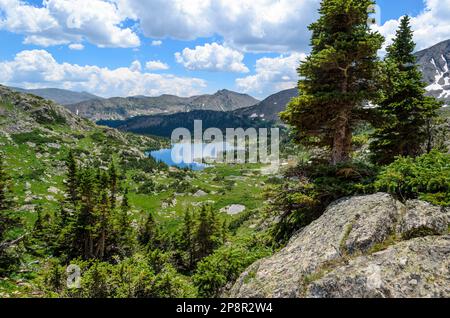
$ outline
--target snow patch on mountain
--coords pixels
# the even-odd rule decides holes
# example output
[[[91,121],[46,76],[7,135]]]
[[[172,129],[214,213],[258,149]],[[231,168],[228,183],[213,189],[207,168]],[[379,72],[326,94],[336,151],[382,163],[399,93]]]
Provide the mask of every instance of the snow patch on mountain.
[[[446,105],[450,105],[450,39],[439,43],[427,49],[420,51],[415,54],[416,58],[424,77],[424,80],[427,84],[426,91],[427,89],[429,95],[439,99]]]
[[[450,98],[450,80],[449,65],[447,60],[444,55],[440,55],[443,62],[443,66],[438,67],[436,62],[434,58],[431,59],[430,62],[435,68],[435,75],[434,82],[427,86],[426,90],[439,99],[443,99],[444,100]]]

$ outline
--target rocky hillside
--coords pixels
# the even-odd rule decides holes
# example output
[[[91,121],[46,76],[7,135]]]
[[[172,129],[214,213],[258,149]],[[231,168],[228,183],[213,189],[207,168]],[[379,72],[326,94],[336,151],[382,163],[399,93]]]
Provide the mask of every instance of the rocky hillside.
[[[31,132],[36,129],[49,129],[45,127],[52,124],[66,126],[74,131],[83,130],[89,130],[93,129],[94,125],[86,120],[74,115],[61,106],[37,96],[29,94],[18,93],[6,87],[0,85],[0,99],[2,106],[0,109],[0,132],[7,135],[11,134]]]
[[[450,297],[450,244],[449,225],[450,211],[418,200],[409,201],[403,204],[387,194],[379,193],[372,195],[342,199],[330,205],[324,215],[295,235],[286,247],[271,257],[257,261],[244,272],[227,295],[233,297]]]
[[[61,105],[66,105],[83,102],[94,99],[102,99],[95,95],[85,92],[75,92],[73,91],[54,88],[32,89],[26,89],[11,87],[11,89],[17,92],[32,94],[54,102]]]
[[[77,113],[81,116],[95,121],[102,120],[121,120],[136,116],[149,115],[167,114],[197,110],[232,111],[237,109],[251,106],[257,104],[259,101],[248,95],[225,90],[221,90],[212,95],[202,95],[185,98],[171,95],[164,95],[157,97],[149,97],[141,96],[122,98],[113,98],[101,100],[92,100],[67,106],[72,112]]]
[[[423,73],[424,79],[429,85],[427,89],[431,95],[442,100],[446,105],[450,105],[450,73],[449,69],[450,61],[450,40],[448,40],[437,44],[429,48],[416,53],[417,60]]]
[[[64,161],[70,148],[76,152],[79,158],[87,164],[95,163],[106,168],[113,157],[124,163],[131,162],[145,158],[145,150],[159,148],[160,142],[151,138],[123,133],[113,129],[98,126],[86,119],[76,116],[63,107],[52,102],[33,95],[15,92],[6,87],[0,85],[0,154],[7,158],[9,174],[14,181],[12,186],[17,194],[16,201],[18,211],[28,216],[32,217],[35,206],[39,203],[47,207],[56,204],[56,197],[61,188],[62,178],[65,172]]]
[[[252,118],[259,118],[264,119],[268,121],[279,121],[279,113],[285,110],[287,105],[293,97],[298,97],[298,88],[294,88],[279,92],[270,96],[258,104],[254,106],[234,111],[234,114]]]

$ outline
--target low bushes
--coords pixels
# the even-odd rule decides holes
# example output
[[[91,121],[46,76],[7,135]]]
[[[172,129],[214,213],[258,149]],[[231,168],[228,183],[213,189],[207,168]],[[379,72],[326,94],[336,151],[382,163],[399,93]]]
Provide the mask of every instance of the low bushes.
[[[374,185],[376,190],[390,193],[402,200],[413,199],[417,198],[437,205],[450,206],[450,155],[437,151],[433,151],[429,153],[416,158],[404,157],[399,158],[393,163],[383,168]]]

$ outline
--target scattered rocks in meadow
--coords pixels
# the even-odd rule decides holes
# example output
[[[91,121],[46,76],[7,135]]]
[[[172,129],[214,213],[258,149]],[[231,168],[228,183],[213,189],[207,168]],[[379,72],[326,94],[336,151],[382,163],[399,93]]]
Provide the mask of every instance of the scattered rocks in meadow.
[[[58,194],[62,191],[57,188],[53,186],[52,186],[50,187],[49,187],[47,191],[49,193]]]
[[[203,197],[208,195],[205,191],[201,190],[198,190],[197,192],[192,195],[195,197]]]
[[[233,215],[241,213],[246,210],[246,207],[243,205],[237,204],[234,204],[230,205],[221,209],[220,212],[226,213],[230,215]]]

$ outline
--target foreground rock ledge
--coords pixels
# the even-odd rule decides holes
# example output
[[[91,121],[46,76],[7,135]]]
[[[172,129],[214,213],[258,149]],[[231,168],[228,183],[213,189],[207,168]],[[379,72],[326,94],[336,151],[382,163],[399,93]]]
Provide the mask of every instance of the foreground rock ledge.
[[[299,232],[284,249],[270,257],[259,261],[250,266],[240,277],[226,296],[235,297],[389,297],[450,297],[450,235],[448,235],[448,211],[425,202],[414,200],[403,204],[388,194],[379,193],[372,195],[348,198],[337,201],[329,206],[323,216]]]

